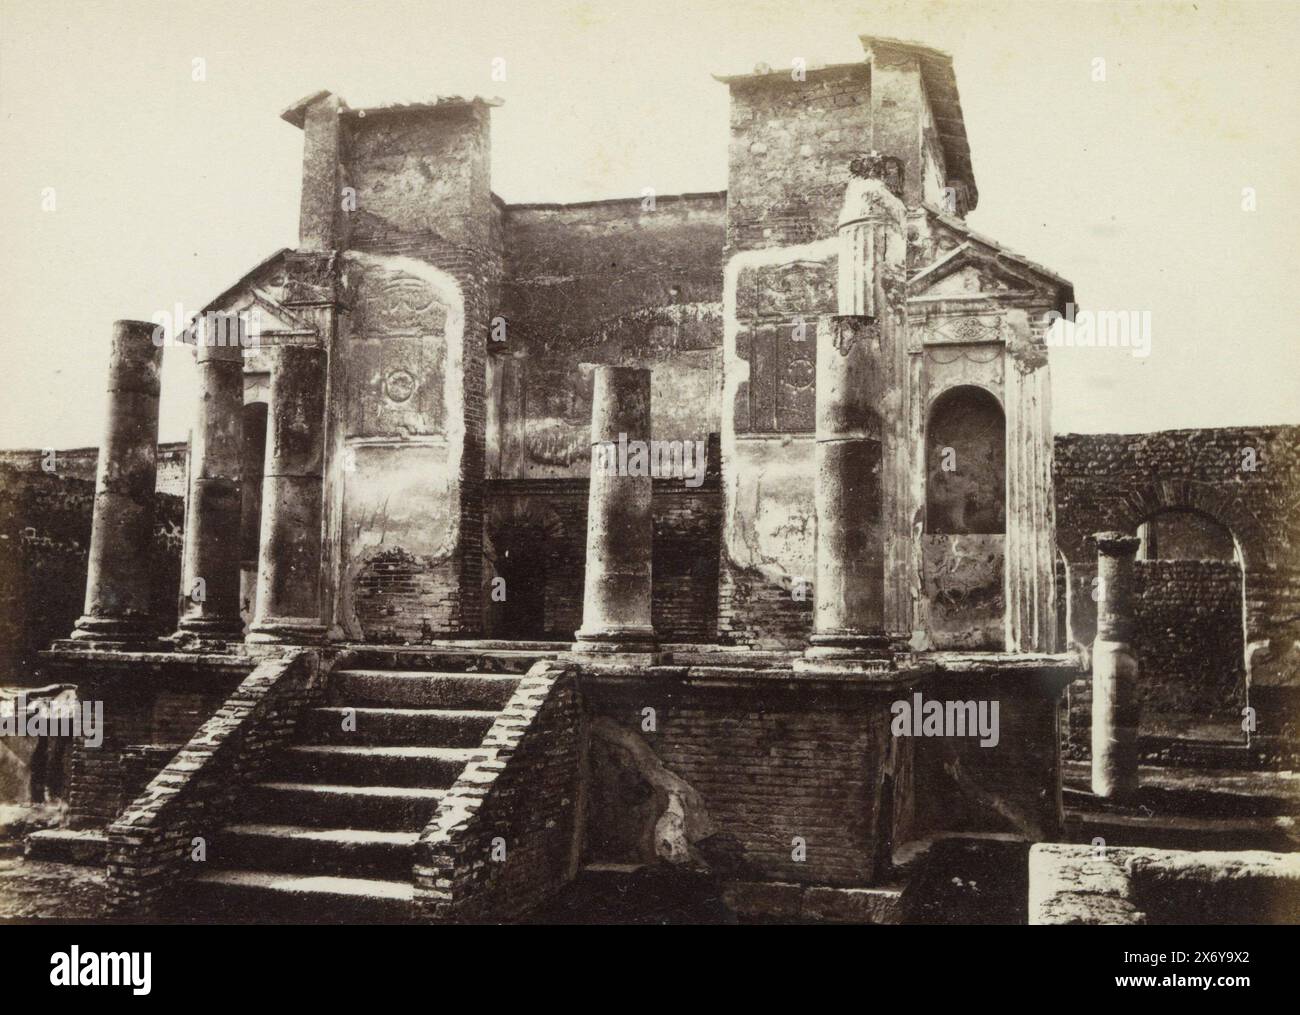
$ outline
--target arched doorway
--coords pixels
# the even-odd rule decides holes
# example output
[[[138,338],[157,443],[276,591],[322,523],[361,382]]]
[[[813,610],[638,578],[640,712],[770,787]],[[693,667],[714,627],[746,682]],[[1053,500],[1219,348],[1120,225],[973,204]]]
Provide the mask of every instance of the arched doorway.
[[[582,550],[585,534],[576,527],[571,532],[555,509],[540,498],[524,495],[508,495],[489,503],[485,527],[485,630],[490,637],[529,640],[570,640],[580,623],[582,591]]]
[[[1141,666],[1140,693],[1143,705],[1141,731],[1145,737],[1241,742],[1245,736],[1241,723],[1248,694],[1244,662],[1244,602],[1242,558],[1238,542],[1230,528],[1202,509],[1169,506],[1152,512],[1136,527],[1141,543],[1137,555],[1136,648]]]

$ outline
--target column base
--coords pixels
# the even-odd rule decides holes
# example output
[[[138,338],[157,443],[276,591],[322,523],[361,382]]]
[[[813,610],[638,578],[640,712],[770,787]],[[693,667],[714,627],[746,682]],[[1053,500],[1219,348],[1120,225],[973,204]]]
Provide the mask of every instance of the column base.
[[[664,661],[665,657],[659,650],[653,627],[636,627],[604,628],[597,630],[584,628],[575,632],[575,640],[571,646],[571,653],[614,665],[654,665]]]
[[[85,615],[77,620],[69,639],[78,648],[113,650],[124,649],[147,650],[171,648],[167,643],[151,630],[147,620],[131,618],[108,618]]]
[[[300,620],[289,618],[282,618],[251,623],[244,639],[246,644],[293,644],[316,645],[325,643],[327,630],[326,626],[316,621]]]
[[[794,659],[793,668],[796,672],[817,673],[871,673],[888,674],[894,672],[894,655],[907,649],[908,639],[902,635],[880,633],[864,634],[843,632],[814,634],[809,637],[809,645],[802,658]]]
[[[244,630],[244,623],[240,617],[205,617],[180,618],[176,634],[189,633],[203,636],[218,637],[242,637]]]
[[[172,634],[169,640],[181,651],[193,652],[234,651],[244,640],[244,624],[239,618],[206,618],[185,618],[179,622],[177,631]]]

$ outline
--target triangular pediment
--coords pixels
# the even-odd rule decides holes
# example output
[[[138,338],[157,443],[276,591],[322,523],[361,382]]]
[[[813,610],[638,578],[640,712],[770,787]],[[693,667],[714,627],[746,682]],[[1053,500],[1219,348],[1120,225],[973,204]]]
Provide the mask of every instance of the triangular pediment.
[[[951,250],[909,280],[909,299],[954,299],[1034,294],[1054,303],[1063,300],[1065,288],[1057,278],[1038,273],[1022,261],[1005,256],[1000,252],[969,241]]]
[[[925,203],[914,241],[909,243],[909,298],[915,300],[933,300],[1032,295],[1045,300],[1064,312],[1065,305],[1074,299],[1073,286],[1069,281],[1047,268],[971,230],[964,221]]]
[[[262,334],[313,335],[316,329],[302,314],[284,304],[290,281],[285,255],[289,252],[287,248],[278,251],[257,265],[205,306],[195,317],[187,334],[192,334],[195,322],[201,317],[224,316],[255,316]]]

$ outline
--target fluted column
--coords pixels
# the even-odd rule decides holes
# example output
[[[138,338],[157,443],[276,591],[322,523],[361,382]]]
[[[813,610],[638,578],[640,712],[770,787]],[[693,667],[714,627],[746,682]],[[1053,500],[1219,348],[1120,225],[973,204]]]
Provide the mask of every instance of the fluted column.
[[[200,391],[190,456],[189,504],[184,538],[181,611],[178,635],[217,639],[239,637],[244,627],[239,613],[242,422],[243,408],[243,355],[239,343],[216,344],[221,338],[200,334],[195,351]]]
[[[321,557],[326,353],[315,347],[282,346],[274,349],[270,388],[255,615],[246,640],[250,642],[314,642],[324,638],[321,591]]]
[[[1132,597],[1133,561],[1140,539],[1117,532],[1101,532],[1094,535],[1098,551],[1098,588],[1099,594],[1096,638],[1092,648],[1092,720],[1091,733],[1093,794],[1117,800],[1134,796],[1138,787],[1138,729],[1140,709],[1137,693],[1138,663],[1130,643],[1134,621]]]
[[[149,322],[123,320],[114,323],[109,370],[107,421],[99,453],[84,612],[76,623],[72,639],[96,642],[141,642],[153,637],[151,612],[152,544],[155,516],[155,496],[162,342],[155,342],[155,325]]]
[[[595,368],[592,410],[592,451],[587,530],[583,624],[575,634],[574,651],[597,653],[654,653],[656,644],[651,614],[652,594],[652,484],[648,452],[651,435],[651,371],[645,368],[601,366]],[[633,456],[638,443],[643,446],[644,468],[639,468]]]

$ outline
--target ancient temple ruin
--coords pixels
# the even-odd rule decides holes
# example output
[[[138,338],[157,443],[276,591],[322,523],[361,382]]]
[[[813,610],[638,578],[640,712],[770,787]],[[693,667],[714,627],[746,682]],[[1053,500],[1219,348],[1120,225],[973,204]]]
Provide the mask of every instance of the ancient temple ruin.
[[[299,246],[273,253],[214,299],[188,331],[201,387],[189,458],[178,614],[161,623],[151,589],[161,347],[151,323],[120,320],[110,336],[109,419],[100,451],[83,617],[44,657],[47,668],[106,706],[106,744],[73,758],[72,830],[37,834],[35,850],[87,851],[108,864],[111,899],[121,914],[243,912],[251,918],[497,920],[533,915],[570,886],[665,864],[703,874],[741,915],[891,922],[926,851],[955,838],[1021,844],[1065,842],[1060,722],[1064,690],[1094,669],[1092,788],[1100,799],[1133,797],[1138,763],[1130,571],[1140,543],[1132,531],[1072,542],[1108,577],[1090,599],[1071,581],[1058,537],[1047,325],[1075,299],[1070,282],[966,226],[979,196],[951,59],[925,46],[863,36],[864,59],[794,75],[766,70],[718,79],[731,93],[728,191],[561,205],[508,205],[491,190],[490,100],[457,98],[362,109],[322,90],[282,113],[304,137]],[[1076,635],[1087,612],[1097,611],[1097,651]],[[939,703],[938,726],[920,720],[926,703]]]

